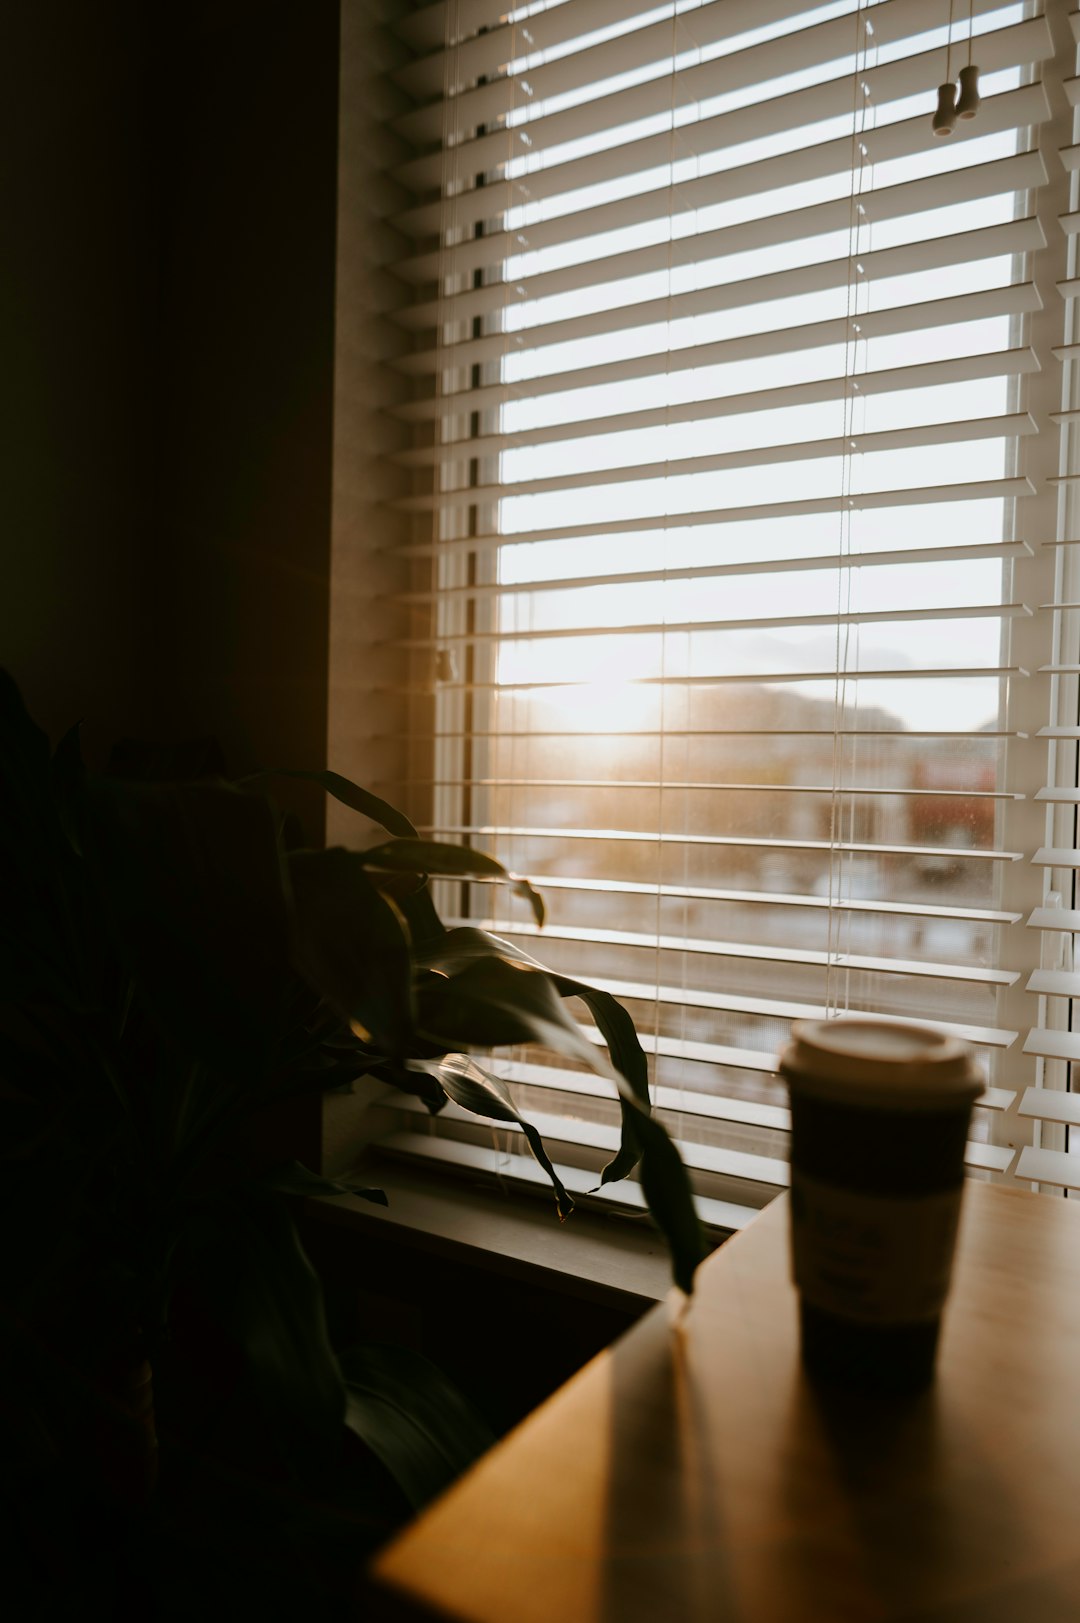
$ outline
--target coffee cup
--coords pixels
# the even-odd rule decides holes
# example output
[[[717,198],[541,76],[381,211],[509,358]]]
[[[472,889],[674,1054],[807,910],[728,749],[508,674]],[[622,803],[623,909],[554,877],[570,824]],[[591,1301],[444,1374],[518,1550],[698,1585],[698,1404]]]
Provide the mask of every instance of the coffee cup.
[[[969,1046],[930,1027],[867,1016],[850,1016],[826,1021],[796,1022],[780,1063],[791,1101],[791,1235],[793,1274],[799,1294],[803,1362],[814,1378],[867,1391],[907,1393],[925,1387],[932,1378],[943,1308],[948,1291],[963,1189],[965,1152],[972,1108],[984,1085]]]

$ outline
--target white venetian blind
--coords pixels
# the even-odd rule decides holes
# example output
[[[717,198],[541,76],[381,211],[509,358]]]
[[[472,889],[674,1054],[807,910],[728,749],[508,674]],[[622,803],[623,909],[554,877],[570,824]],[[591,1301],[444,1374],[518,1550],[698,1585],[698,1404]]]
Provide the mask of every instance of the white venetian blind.
[[[396,76],[418,105],[397,123],[415,153],[398,172],[416,200],[395,222],[411,246],[396,270],[410,291],[397,317],[416,345],[395,364],[416,390],[398,414],[415,427],[415,494],[398,505],[414,515],[412,777],[387,788],[438,836],[478,843],[539,882],[551,910],[543,936],[483,886],[448,894],[449,912],[493,928],[558,969],[609,988],[631,1008],[653,1067],[655,1092],[718,1226],[735,1226],[786,1182],[786,1106],[774,1067],[793,1018],[860,1009],[937,1023],[979,1044],[995,1083],[974,1125],[968,1164],[993,1175],[1013,1166],[1020,1053],[1032,1053],[1021,997],[1065,992],[1030,978],[1013,944],[1043,885],[1019,805],[1069,772],[1028,783],[1031,706],[1075,702],[1075,664],[1052,671],[1069,616],[1046,590],[1048,543],[1062,535],[1030,445],[1047,441],[1047,276],[1075,227],[1059,228],[1062,19],[990,0],[704,1],[663,5],[587,0],[501,9],[497,0],[447,0],[406,17],[399,28],[418,56]],[[616,1136],[605,1085],[531,1052],[499,1065],[583,1188]],[[470,1164],[529,1163],[456,1119],[426,1140],[403,1100],[400,1147]],[[942,141],[929,128],[939,82],[971,60],[981,68],[982,106]]]

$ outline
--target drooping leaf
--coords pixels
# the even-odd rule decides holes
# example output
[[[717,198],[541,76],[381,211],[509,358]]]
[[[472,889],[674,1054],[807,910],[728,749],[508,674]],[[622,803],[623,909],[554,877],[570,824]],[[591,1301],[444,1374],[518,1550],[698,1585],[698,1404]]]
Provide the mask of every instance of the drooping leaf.
[[[212,1312],[242,1350],[254,1391],[269,1432],[275,1436],[283,1461],[301,1474],[318,1474],[338,1460],[345,1412],[345,1387],[329,1338],[320,1283],[301,1246],[286,1206],[277,1196],[249,1187],[210,1205],[192,1222],[188,1249]]]
[[[384,1052],[402,1053],[414,1028],[412,974],[407,928],[399,911],[367,875],[361,854],[337,846],[326,851],[289,852],[287,860],[293,894],[295,951],[298,967],[305,978],[341,1015],[361,1028]]]
[[[552,975],[553,982],[562,997],[577,996],[588,1006],[607,1045],[613,1063],[632,1088],[641,1111],[651,1115],[647,1062],[630,1015],[610,993],[560,975]],[[639,1112],[620,1093],[621,1131],[620,1147],[614,1158],[604,1166],[601,1176],[601,1186],[624,1178],[632,1172],[641,1158],[641,1142],[638,1127]]]
[[[421,965],[442,975],[454,975],[474,961],[495,958],[527,965],[545,972],[542,964],[517,946],[491,933],[472,926],[461,926],[444,932],[436,939],[416,948],[416,958]]]
[[[664,1235],[671,1253],[675,1284],[687,1294],[692,1293],[694,1272],[709,1250],[695,1208],[688,1174],[673,1142],[659,1122],[650,1117],[642,1116],[637,1119],[636,1129],[641,1146],[640,1181],[651,1214]]]
[[[520,1127],[534,1157],[550,1179],[555,1191],[557,1208],[560,1219],[568,1217],[575,1206],[549,1158],[538,1130],[518,1112],[506,1084],[465,1055],[452,1054],[439,1061],[429,1062],[429,1070],[437,1079],[451,1100],[472,1113],[492,1120],[515,1123]]]
[[[418,1062],[414,1060],[404,1063],[387,1061],[372,1065],[368,1073],[372,1077],[422,1100],[431,1115],[439,1113],[446,1105],[446,1096],[434,1077],[425,1070],[415,1068]]]
[[[423,963],[448,975],[481,959],[504,959],[527,965],[546,973],[562,998],[579,997],[587,1004],[610,1051],[612,1062],[631,1088],[635,1102],[646,1114],[651,1113],[646,1059],[629,1014],[610,993],[547,970],[536,959],[498,937],[472,926],[447,932],[441,940],[423,949]],[[620,1151],[603,1170],[601,1184],[624,1178],[635,1168],[642,1152],[636,1126],[639,1111],[620,1093],[622,1128]]]
[[[408,891],[396,900],[408,925],[414,949],[426,944],[432,944],[446,936],[447,930],[436,910],[429,886],[426,882],[417,889]]]
[[[418,1026],[422,1034],[444,1042],[448,1048],[475,1046],[491,1047],[535,1041],[580,1062],[614,1080],[617,1076],[604,1051],[588,1040],[572,1018],[546,972],[526,962],[491,956],[473,958],[455,973],[433,976],[418,987]]]
[[[646,1058],[630,1015],[610,993],[550,971],[515,945],[476,927],[464,927],[445,933],[438,941],[427,944],[418,955],[427,967],[452,976],[462,968],[483,959],[504,959],[533,967],[547,975],[562,998],[577,997],[587,1004],[609,1049],[613,1064],[630,1086],[637,1103],[646,1114],[651,1112]],[[622,1120],[622,1144],[615,1158],[603,1169],[602,1184],[626,1177],[638,1162],[641,1151],[636,1131],[637,1112],[628,1101],[620,1097]]]
[[[350,1179],[330,1179],[315,1173],[298,1161],[285,1162],[261,1179],[267,1187],[284,1194],[298,1196],[357,1196],[386,1207],[388,1202],[385,1192]]]
[[[686,1170],[664,1127],[652,1117],[640,1094],[641,1070],[631,1058],[632,1077],[610,1063],[603,1051],[587,1039],[564,1006],[559,984],[580,997],[579,983],[552,976],[510,944],[475,928],[451,931],[423,951],[422,963],[448,978],[433,978],[419,1004],[418,1023],[423,1031],[452,1041],[456,1030],[458,1046],[489,1046],[533,1040],[583,1063],[616,1083],[625,1119],[631,1122],[630,1136],[615,1163],[625,1165],[636,1151],[640,1151],[640,1180],[651,1214],[668,1241],[676,1284],[690,1292],[695,1268],[707,1252]],[[626,1032],[602,1001],[594,1001],[609,1029],[614,1030],[620,1053],[625,1055]]]
[[[357,785],[343,775],[327,770],[305,770],[276,768],[263,770],[240,780],[241,786],[252,786],[274,777],[280,777],[317,783],[336,800],[380,825],[393,835],[408,838],[416,838],[417,831],[406,817],[386,801]]]
[[[348,1350],[340,1360],[347,1385],[346,1423],[385,1465],[415,1509],[421,1509],[492,1446],[496,1439],[470,1403],[436,1366],[411,1349],[366,1345]]]
[[[366,850],[363,854],[366,867],[383,872],[418,873],[436,877],[507,883],[514,895],[527,902],[538,925],[543,926],[545,914],[543,899],[527,880],[510,872],[493,857],[468,847],[418,839],[400,839]]]
[[[179,1048],[221,1068],[234,1065],[256,1075],[267,1065],[279,1028],[289,971],[288,915],[273,818],[267,802],[216,783],[142,783],[90,777],[86,785],[85,849],[120,952],[159,1024]]]

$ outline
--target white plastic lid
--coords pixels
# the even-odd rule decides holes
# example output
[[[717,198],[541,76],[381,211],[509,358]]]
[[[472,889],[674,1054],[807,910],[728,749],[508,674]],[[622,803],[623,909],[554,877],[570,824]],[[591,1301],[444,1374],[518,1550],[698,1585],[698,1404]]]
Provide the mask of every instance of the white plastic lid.
[[[792,1027],[791,1040],[781,1056],[780,1070],[792,1087],[837,1101],[884,1107],[894,1103],[905,1108],[934,1109],[973,1103],[983,1092],[983,1078],[970,1047],[961,1040],[928,1027],[869,1016],[849,1016],[826,1021],[798,1021]]]

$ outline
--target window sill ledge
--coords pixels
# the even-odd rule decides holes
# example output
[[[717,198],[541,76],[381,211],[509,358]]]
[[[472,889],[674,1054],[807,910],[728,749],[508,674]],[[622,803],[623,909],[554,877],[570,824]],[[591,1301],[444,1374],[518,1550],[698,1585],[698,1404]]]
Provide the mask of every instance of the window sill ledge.
[[[602,1215],[579,1209],[562,1225],[551,1208],[530,1197],[479,1186],[460,1177],[418,1172],[382,1158],[364,1157],[364,1175],[386,1191],[389,1207],[380,1207],[358,1197],[311,1198],[302,1203],[309,1219],[355,1230],[358,1235],[381,1235],[494,1275],[531,1281],[564,1294],[638,1313],[665,1297],[672,1288],[669,1259],[662,1239],[644,1219]]]

